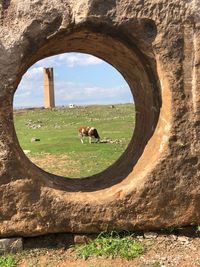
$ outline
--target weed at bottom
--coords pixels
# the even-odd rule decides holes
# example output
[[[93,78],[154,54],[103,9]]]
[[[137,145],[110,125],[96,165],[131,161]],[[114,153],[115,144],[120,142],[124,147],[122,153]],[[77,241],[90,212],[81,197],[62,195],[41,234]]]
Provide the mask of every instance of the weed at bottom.
[[[0,267],[13,267],[17,264],[16,263],[14,256],[10,255],[6,255],[4,256],[0,256]]]
[[[196,232],[199,232],[200,234],[200,226],[199,224],[196,228]]]
[[[114,257],[120,256],[128,260],[132,259],[139,256],[140,255],[144,252],[144,248],[142,244],[134,239],[132,235],[126,235],[122,236],[115,232],[110,232],[112,233],[102,233],[94,240],[85,245],[81,245],[75,246],[75,250],[78,257],[85,259],[92,256],[99,257],[97,256],[109,257],[116,258]]]

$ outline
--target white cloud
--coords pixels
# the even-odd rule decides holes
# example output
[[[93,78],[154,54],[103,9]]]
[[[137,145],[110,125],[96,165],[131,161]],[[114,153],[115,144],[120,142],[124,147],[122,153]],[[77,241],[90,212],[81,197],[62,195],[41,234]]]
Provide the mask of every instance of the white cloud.
[[[24,79],[37,79],[40,75],[40,78],[42,74],[43,76],[43,68],[41,67],[33,67],[35,68],[30,68],[25,74],[23,78]]]
[[[70,76],[62,75],[58,72],[54,71],[55,87],[55,95],[56,105],[68,105],[70,102],[78,105],[83,104],[95,104],[118,103],[131,102],[132,96],[128,84],[119,79],[118,86],[109,84],[108,79],[103,84],[100,80],[100,84],[96,79],[90,79],[90,73],[83,82],[80,77],[81,76],[70,79]],[[43,106],[44,91],[43,86],[43,67],[59,66],[65,63],[69,67],[101,64],[103,61],[93,56],[79,53],[69,53],[67,54],[62,54],[55,57],[51,57],[38,62],[29,69],[24,75],[15,94],[14,101],[14,106]],[[103,73],[103,67],[101,67],[101,74],[103,78],[105,74],[109,76],[109,72]],[[62,70],[63,66],[59,69]]]
[[[31,68],[24,74],[16,92],[14,96],[14,106],[21,106],[19,107],[26,106],[42,106],[43,104],[43,68],[41,67],[34,67],[32,68]]]
[[[133,99],[129,88],[128,85],[126,87],[123,85],[115,87],[102,87],[94,86],[88,87],[83,85],[79,85],[74,83],[68,84],[60,83],[56,86],[57,90],[55,91],[56,101],[60,105],[68,105],[69,103],[80,104],[96,104],[117,103],[121,103],[133,101]]]
[[[58,80],[55,84],[55,97],[56,105],[68,105],[69,103],[73,103],[78,105],[85,104],[98,104],[121,103],[133,101],[133,99],[128,85],[121,84],[120,86],[112,87],[89,86],[82,84],[70,81],[64,81]],[[36,80],[38,70],[34,70],[31,75],[35,78],[32,80],[25,77],[20,84],[19,88],[15,94],[15,98],[14,100],[15,106],[43,106],[43,77],[39,75]]]
[[[77,54],[70,53],[72,54],[63,54],[59,56],[59,58],[62,62],[67,64],[69,66],[67,67],[82,66],[94,65],[101,64],[103,62],[102,60],[98,58],[91,55],[76,53]]]
[[[66,54],[62,54],[54,56],[41,60],[37,62],[37,65],[43,67],[49,67],[65,65],[72,68],[76,66],[82,66],[95,65],[103,63],[104,62],[100,59],[94,56],[86,54],[78,53],[64,53]]]
[[[59,61],[58,56],[51,56],[53,57],[49,57],[41,60],[36,63],[36,65],[43,68],[44,67],[54,67],[62,65],[62,61],[61,63],[60,60]]]

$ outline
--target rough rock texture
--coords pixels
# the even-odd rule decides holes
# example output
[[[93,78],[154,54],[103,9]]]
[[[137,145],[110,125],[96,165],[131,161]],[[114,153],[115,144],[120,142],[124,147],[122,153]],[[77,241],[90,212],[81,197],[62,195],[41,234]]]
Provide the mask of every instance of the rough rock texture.
[[[199,167],[200,147],[200,12],[199,0],[103,0],[49,0],[0,0],[0,153],[0,237],[19,236],[31,236],[49,233],[62,232],[91,233],[103,230],[120,229],[132,230],[137,229],[152,229],[200,223]],[[55,176],[45,172],[30,162],[19,146],[13,124],[12,104],[13,96],[22,76],[33,63],[45,57],[68,51],[86,52],[104,59],[119,70],[131,87],[136,104],[136,128],[129,146],[125,152],[117,162],[100,174],[80,180],[73,180]]]
[[[0,255],[7,253],[12,253],[21,252],[23,249],[23,242],[22,238],[7,238],[5,239],[0,239]]]

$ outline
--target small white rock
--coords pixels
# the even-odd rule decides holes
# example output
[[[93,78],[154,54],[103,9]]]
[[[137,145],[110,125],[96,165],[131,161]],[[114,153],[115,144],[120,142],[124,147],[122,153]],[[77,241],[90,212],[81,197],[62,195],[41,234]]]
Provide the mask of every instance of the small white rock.
[[[177,239],[179,242],[186,243],[184,242],[188,243],[189,242],[189,238],[185,236],[178,236],[178,239]]]
[[[173,240],[177,240],[177,236],[175,235],[171,235],[171,237]]]
[[[24,150],[22,151],[26,154],[28,154],[32,151],[30,150]]]
[[[136,239],[142,240],[145,238],[141,235],[139,235],[135,237],[138,238]]]
[[[158,234],[154,232],[147,232],[143,234],[145,235],[144,236],[146,239],[157,238]]]

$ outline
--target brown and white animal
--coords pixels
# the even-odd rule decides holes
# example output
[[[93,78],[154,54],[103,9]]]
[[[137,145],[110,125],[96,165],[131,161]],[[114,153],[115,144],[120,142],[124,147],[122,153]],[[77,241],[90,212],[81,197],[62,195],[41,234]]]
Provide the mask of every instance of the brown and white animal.
[[[87,126],[83,126],[79,128],[79,134],[81,142],[83,143],[83,138],[84,136],[88,136],[89,138],[89,142],[92,143],[92,138],[96,139],[96,142],[99,142],[100,141],[100,137],[96,128]]]

